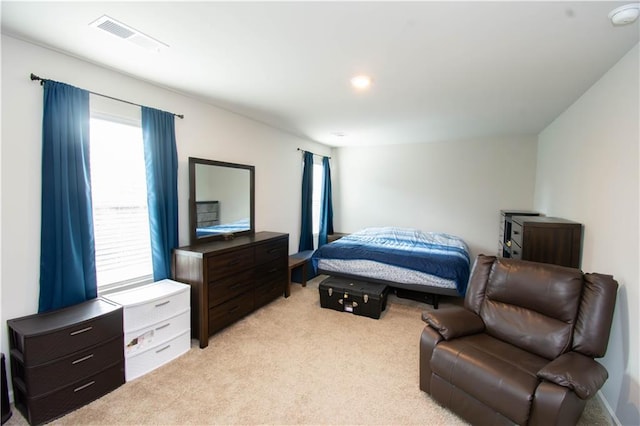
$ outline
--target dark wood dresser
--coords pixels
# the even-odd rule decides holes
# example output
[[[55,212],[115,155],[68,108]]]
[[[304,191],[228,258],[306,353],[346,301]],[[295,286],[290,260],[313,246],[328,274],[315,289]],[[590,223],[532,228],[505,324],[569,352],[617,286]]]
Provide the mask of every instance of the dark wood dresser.
[[[30,424],[38,424],[50,421],[86,404],[115,389],[124,383],[123,311],[120,305],[98,298],[63,309],[8,320],[11,370],[15,404],[16,408],[23,414]]]
[[[510,257],[511,238],[512,218],[514,216],[540,216],[540,213],[529,210],[515,210],[500,210],[500,220],[498,242],[498,257]]]
[[[580,261],[582,234],[582,224],[561,218],[541,216],[513,216],[510,237],[510,245],[507,257],[538,262],[554,264],[576,268],[580,268]]]
[[[239,236],[234,239],[187,246],[175,249],[173,253],[173,279],[191,285],[191,324],[192,336],[198,339],[202,349],[208,346],[209,336],[229,325],[285,293],[288,282],[288,234],[269,232],[259,232],[251,235]]]

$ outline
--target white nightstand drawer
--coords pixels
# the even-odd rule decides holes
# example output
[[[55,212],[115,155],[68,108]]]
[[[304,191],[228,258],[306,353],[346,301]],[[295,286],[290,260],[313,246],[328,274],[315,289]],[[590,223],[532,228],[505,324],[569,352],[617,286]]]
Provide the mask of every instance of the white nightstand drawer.
[[[151,347],[132,356],[126,358],[125,367],[125,376],[127,382],[135,379],[171,361],[189,350],[191,341],[189,329],[167,341]]]
[[[150,347],[169,340],[170,338],[190,329],[190,310],[186,309],[182,313],[147,327],[140,329],[127,331],[125,334],[125,356],[129,357],[141,352]]]
[[[138,330],[150,326],[181,313],[186,309],[190,309],[190,286],[170,280],[163,280],[154,283],[115,293],[105,295],[104,297],[124,306],[124,321],[125,333],[132,330]]]

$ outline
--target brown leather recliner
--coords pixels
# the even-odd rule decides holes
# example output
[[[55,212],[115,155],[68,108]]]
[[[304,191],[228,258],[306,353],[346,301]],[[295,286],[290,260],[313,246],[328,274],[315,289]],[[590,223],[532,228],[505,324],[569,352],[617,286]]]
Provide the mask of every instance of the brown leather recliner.
[[[473,424],[495,425],[510,424],[533,425],[574,425],[580,417],[587,400],[594,396],[608,378],[607,370],[593,359],[605,355],[609,337],[618,284],[611,276],[598,274],[583,274],[580,270],[567,267],[479,255],[473,267],[463,307],[448,308],[423,313],[423,320],[427,323],[420,340],[420,388],[440,403]]]

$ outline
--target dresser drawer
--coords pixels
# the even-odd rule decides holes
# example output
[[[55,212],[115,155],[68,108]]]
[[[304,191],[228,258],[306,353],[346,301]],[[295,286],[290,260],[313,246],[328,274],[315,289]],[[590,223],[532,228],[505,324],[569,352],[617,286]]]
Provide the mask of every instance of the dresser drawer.
[[[512,221],[511,236],[511,240],[513,244],[515,242],[518,246],[522,247],[523,235],[523,228],[522,224],[518,223],[514,221],[513,223]]]
[[[256,288],[268,282],[274,281],[278,281],[284,286],[288,280],[288,270],[287,263],[283,262],[280,260],[275,260],[257,267],[255,272]]]
[[[241,318],[253,310],[253,291],[249,291],[214,308],[209,309],[209,333],[212,334]]]
[[[135,379],[171,361],[177,357],[187,352],[190,348],[190,330],[187,330],[161,343],[156,342],[156,344],[148,349],[135,354],[126,358],[126,378],[127,382]]]
[[[190,286],[168,279],[126,290],[110,293],[103,297],[124,306],[124,326],[125,332],[136,331],[153,325],[163,320],[177,315],[190,308]]]
[[[170,340],[170,338],[186,331],[190,331],[190,310],[188,309],[177,315],[141,329],[128,331],[125,335],[124,346],[125,344],[125,356],[130,357],[139,353],[152,346],[156,345],[160,342],[164,342]]]
[[[35,366],[72,354],[76,352],[102,343],[117,337],[122,338],[123,329],[122,308],[118,309],[99,317],[77,323],[48,333],[25,336],[18,336],[14,334],[13,338],[16,345],[13,354],[20,359],[24,365]]]
[[[282,263],[280,259],[278,259],[262,265],[256,268],[256,283],[254,297],[256,308],[265,304],[278,297],[282,296],[288,281],[288,267]]]
[[[231,274],[240,272],[253,266],[254,260],[254,248],[250,247],[210,257],[208,260],[208,270],[209,282],[215,281]]]
[[[511,258],[516,259],[522,259],[522,247],[515,242],[513,240],[510,249]]]
[[[286,274],[284,279],[280,278],[267,281],[263,281],[260,285],[256,287],[254,295],[254,300],[255,308],[257,308],[268,303],[277,298],[283,296],[285,288],[286,282]]]
[[[90,402],[115,389],[124,383],[124,362],[120,361],[93,375],[78,381],[58,390],[40,397],[30,397],[26,395],[23,386],[19,383],[14,388],[15,405],[27,419],[30,424],[39,424],[50,421]]]
[[[124,332],[141,329],[152,325],[190,309],[190,294],[188,286],[183,285],[184,289],[180,292],[158,297],[137,305],[126,306],[124,312],[124,323],[127,329]]]
[[[282,259],[286,264],[286,260],[288,257],[288,243],[287,239],[282,239],[258,245],[255,248],[256,263],[259,264],[265,263],[277,259]]]
[[[250,290],[254,287],[253,271],[245,271],[245,272],[234,274],[228,277],[209,283],[208,299],[210,308],[214,307],[243,293]]]
[[[28,396],[36,396],[44,394],[86,377],[90,376],[103,369],[105,365],[110,365],[123,360],[122,340],[117,337],[105,343],[35,367],[24,367],[16,362],[13,374],[23,380],[26,386]]]

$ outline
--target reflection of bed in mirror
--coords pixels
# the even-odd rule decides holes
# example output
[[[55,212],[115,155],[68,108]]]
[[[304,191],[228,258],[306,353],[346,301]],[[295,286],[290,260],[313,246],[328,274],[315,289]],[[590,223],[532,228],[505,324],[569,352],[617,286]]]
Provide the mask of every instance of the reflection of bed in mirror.
[[[190,231],[192,244],[247,234],[252,234],[254,230],[254,166],[245,165],[189,157],[190,196]]]
[[[208,236],[223,235],[248,230],[250,227],[250,220],[248,217],[229,223],[220,223],[220,202],[216,200],[214,201],[196,201],[196,236],[200,238]]]
[[[245,218],[234,222],[216,225],[204,226],[196,228],[196,233],[199,238],[209,236],[223,235],[227,235],[231,233],[248,230],[250,226],[250,222],[249,218]]]

